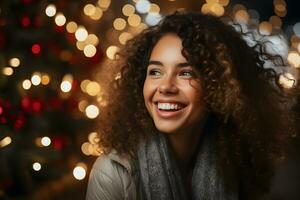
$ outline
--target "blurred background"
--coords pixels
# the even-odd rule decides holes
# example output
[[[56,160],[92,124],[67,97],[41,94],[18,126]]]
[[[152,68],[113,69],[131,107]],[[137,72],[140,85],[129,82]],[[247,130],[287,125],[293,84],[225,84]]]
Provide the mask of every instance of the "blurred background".
[[[97,127],[102,126],[97,123],[97,118],[109,100],[105,98],[101,85],[104,84],[101,76],[110,70],[105,61],[114,59],[114,54],[132,37],[146,27],[157,24],[162,17],[179,9],[185,9],[222,16],[226,14],[247,30],[251,30],[265,40],[271,41],[276,53],[281,54],[290,66],[289,70],[282,75],[281,82],[286,88],[293,87],[294,80],[297,80],[300,63],[300,8],[298,0],[254,0],[248,1],[226,0],[92,0],[0,0],[0,199],[8,200],[23,199],[37,200],[84,199],[88,177],[92,164],[101,151],[97,146]],[[273,185],[274,199],[300,199],[299,191],[300,187],[299,140],[295,135],[288,161],[277,170]]]

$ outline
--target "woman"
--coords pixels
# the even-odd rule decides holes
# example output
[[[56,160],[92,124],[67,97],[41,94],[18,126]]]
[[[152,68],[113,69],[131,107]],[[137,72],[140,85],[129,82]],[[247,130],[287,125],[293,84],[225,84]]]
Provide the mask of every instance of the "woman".
[[[227,25],[217,18],[212,16],[186,12],[177,12],[164,18],[160,24],[145,30],[127,43],[126,47],[118,54],[119,62],[115,70],[120,72],[109,92],[111,100],[107,112],[102,113],[100,144],[105,153],[97,159],[91,172],[87,194],[87,200],[104,199],[110,200],[121,199],[160,199],[164,200],[181,199],[253,199],[268,198],[267,194],[273,166],[281,157],[284,145],[289,135],[294,133],[292,115],[287,109],[290,105],[289,95],[282,92],[277,82],[278,76],[273,69],[263,69],[264,60],[271,59],[282,64],[280,58],[270,56],[263,52],[263,46],[259,44],[250,48],[242,38],[242,34],[236,32],[232,26]]]

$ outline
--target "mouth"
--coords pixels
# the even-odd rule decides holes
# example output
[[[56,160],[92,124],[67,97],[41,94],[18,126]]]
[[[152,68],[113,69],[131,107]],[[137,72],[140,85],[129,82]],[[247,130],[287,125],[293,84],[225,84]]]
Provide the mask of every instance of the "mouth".
[[[187,105],[182,103],[174,102],[155,102],[156,107],[157,105],[158,110],[163,111],[173,112],[178,111],[186,107]]]

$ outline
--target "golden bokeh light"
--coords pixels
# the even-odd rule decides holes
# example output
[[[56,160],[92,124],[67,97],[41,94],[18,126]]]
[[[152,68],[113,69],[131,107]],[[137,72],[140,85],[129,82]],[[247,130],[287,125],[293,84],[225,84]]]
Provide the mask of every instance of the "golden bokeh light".
[[[217,3],[216,3],[212,5],[210,9],[212,13],[213,14],[219,17],[223,15],[224,15],[225,9],[224,11],[224,7]]]
[[[126,26],[126,21],[122,18],[116,18],[113,23],[113,27],[117,30],[124,30]]]
[[[76,44],[77,49],[83,51],[85,46],[86,46],[86,45],[85,41],[77,41]]]
[[[160,12],[160,8],[159,5],[155,4],[156,3],[151,3],[151,4],[150,8],[149,13],[159,13]]]
[[[56,17],[55,18],[55,22],[57,26],[62,26],[66,23],[66,19],[64,15],[61,13],[57,13]]]
[[[136,14],[133,14],[129,16],[128,19],[128,24],[133,27],[135,27],[139,26],[139,25],[141,22],[141,17],[140,16]]]
[[[3,74],[7,76],[11,76],[12,75],[14,71],[13,68],[9,67],[4,67],[2,70]]]
[[[93,105],[90,105],[86,107],[85,113],[88,118],[92,119],[96,118],[99,114],[99,108],[97,106]]]
[[[53,17],[56,13],[56,6],[52,4],[50,4],[46,7],[45,12],[48,17]]]
[[[124,5],[122,9],[122,13],[126,16],[130,16],[130,15],[134,14],[135,10],[135,7],[134,6],[130,4],[125,4],[127,5]]]
[[[81,145],[81,149],[83,153],[83,154],[88,155],[86,156],[92,155],[92,154],[94,150],[93,145],[91,143],[87,142],[86,142]]]
[[[9,65],[13,67],[18,67],[20,64],[20,60],[17,58],[11,58],[9,61]]]
[[[94,14],[89,17],[94,20],[99,20],[103,15],[103,10],[101,8],[97,7],[96,6]]]
[[[89,82],[86,87],[86,92],[91,96],[97,96],[99,93],[101,89],[100,85],[98,85],[100,84],[94,81],[91,82]]]
[[[90,44],[96,46],[99,44],[99,40],[97,36],[94,34],[89,34],[86,40],[85,41],[86,44]]]
[[[30,80],[29,79],[25,79],[22,83],[22,85],[23,89],[27,90],[31,88],[31,84],[32,85]]]
[[[90,16],[91,16],[95,13],[95,9],[96,10],[94,5],[92,4],[88,4],[86,5],[85,5],[83,10],[85,15]]]
[[[86,169],[82,166],[76,166],[73,170],[73,175],[75,179],[79,180],[83,180],[85,178],[86,174]]]
[[[1,140],[0,141],[0,147],[4,147],[10,144],[11,144],[12,140],[11,137],[7,136],[5,137]]]
[[[300,67],[300,56],[296,51],[293,51],[289,52],[287,59],[288,63],[293,66],[293,67],[298,68]]]
[[[40,171],[41,169],[41,164],[39,162],[35,162],[34,164],[33,162],[32,168],[36,171]]]
[[[80,85],[81,90],[84,92],[86,92],[86,88],[87,86],[91,81],[87,79],[85,80],[83,80]]]
[[[96,54],[97,50],[96,47],[90,44],[85,46],[83,52],[84,50],[84,55],[87,57],[92,57]]]
[[[249,21],[250,17],[247,11],[245,10],[241,10],[243,9],[239,10],[235,13],[235,20],[239,23],[247,24]]]
[[[115,56],[119,49],[117,46],[112,46],[114,45],[110,46],[109,46],[106,51],[106,54],[108,58],[112,60],[116,59],[116,57]]]
[[[98,3],[99,7],[104,9],[107,10],[111,3],[111,0],[98,0]]]
[[[76,22],[72,21],[70,22],[68,22],[66,28],[66,30],[70,33],[75,33],[78,27]]]
[[[98,133],[96,132],[91,132],[88,136],[88,141],[92,144],[97,144],[99,141]]]
[[[61,90],[66,93],[71,91],[72,87],[72,83],[69,81],[66,80],[62,81],[62,82],[60,86]]]
[[[88,32],[87,31],[83,26],[79,26],[76,31],[75,34],[75,36],[78,41],[82,41],[86,40],[88,36]]]
[[[120,34],[119,38],[119,42],[123,45],[125,45],[127,41],[133,37],[131,33],[125,32],[124,32]]]
[[[294,87],[296,83],[296,80],[294,76],[290,73],[287,73],[280,75],[279,80],[279,84],[281,84],[283,88],[289,89]]]
[[[41,144],[46,147],[47,145],[48,147],[51,143],[51,139],[49,137],[45,136],[46,137],[42,137],[41,140]]]
[[[41,82],[41,74],[39,72],[35,72],[35,74],[34,72],[31,78],[31,80],[32,84],[36,86],[40,84]]]
[[[48,85],[50,83],[50,79],[49,75],[45,74],[46,75],[42,75],[41,80],[42,85]]]
[[[272,24],[266,21],[264,21],[260,23],[259,28],[259,33],[263,35],[270,35],[272,32]]]

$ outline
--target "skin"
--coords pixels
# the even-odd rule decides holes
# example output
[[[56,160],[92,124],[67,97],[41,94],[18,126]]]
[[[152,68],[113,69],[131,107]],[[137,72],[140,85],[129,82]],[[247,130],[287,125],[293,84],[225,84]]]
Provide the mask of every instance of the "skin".
[[[167,135],[181,171],[184,181],[190,183],[191,171],[192,171],[191,160],[192,156],[195,151],[200,136],[201,130],[205,120],[205,104],[203,98],[203,91],[201,85],[201,80],[195,69],[190,65],[182,54],[182,41],[176,34],[166,34],[160,39],[154,47],[151,54],[147,71],[147,75],[144,84],[143,92],[145,104],[149,113],[151,116],[157,129]],[[177,109],[173,110],[164,110],[170,108],[163,108],[159,106],[173,105]]]

